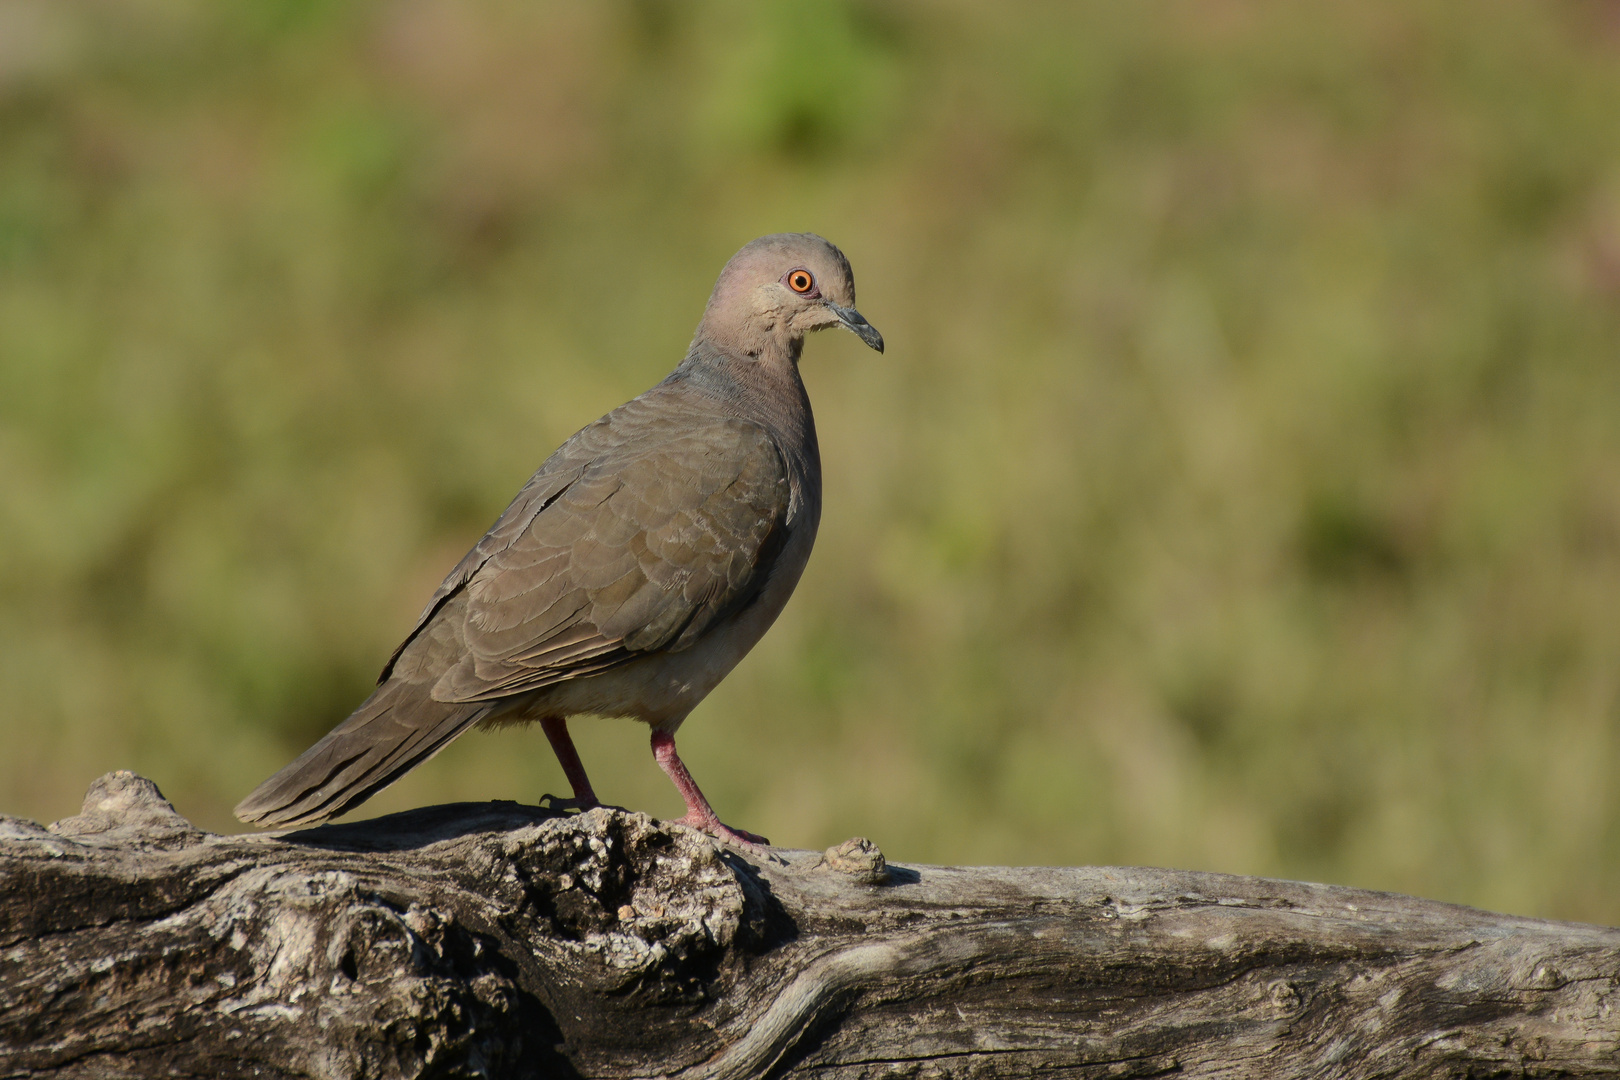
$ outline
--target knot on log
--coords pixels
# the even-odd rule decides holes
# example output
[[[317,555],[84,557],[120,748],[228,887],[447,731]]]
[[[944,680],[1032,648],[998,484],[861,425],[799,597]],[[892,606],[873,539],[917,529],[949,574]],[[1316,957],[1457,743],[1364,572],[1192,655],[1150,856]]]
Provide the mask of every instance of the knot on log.
[[[87,792],[80,814],[51,824],[48,829],[56,834],[82,841],[98,838],[102,842],[138,847],[160,847],[180,846],[201,840],[205,835],[180,816],[153,782],[128,770],[119,770],[104,775],[93,782]]]
[[[817,865],[867,884],[877,885],[887,883],[890,879],[885,857],[876,844],[864,837],[855,837],[825,850]]]

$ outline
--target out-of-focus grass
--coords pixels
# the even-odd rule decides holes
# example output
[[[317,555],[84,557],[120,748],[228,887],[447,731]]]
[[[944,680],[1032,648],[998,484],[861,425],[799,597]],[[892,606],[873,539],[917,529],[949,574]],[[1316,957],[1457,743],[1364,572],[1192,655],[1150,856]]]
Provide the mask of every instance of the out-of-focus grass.
[[[229,806],[355,705],[432,587],[556,442],[674,365],[723,259],[759,232],[813,228],[845,247],[889,354],[875,358],[847,335],[814,340],[805,363],[824,443],[828,504],[816,556],[782,623],[682,729],[682,751],[726,818],[798,847],[870,834],[898,861],[1164,864],[1331,880],[1553,916],[1620,922],[1620,29],[1610,4],[1121,5],[526,3],[468,0],[84,3],[0,0],[0,810],[47,819],[71,813],[90,778],[117,766],[149,774],[201,825],[230,827]],[[527,798],[565,786],[542,738],[524,731],[469,736],[364,809],[458,798]],[[679,805],[632,723],[576,724],[598,790],[610,800],[668,815]]]

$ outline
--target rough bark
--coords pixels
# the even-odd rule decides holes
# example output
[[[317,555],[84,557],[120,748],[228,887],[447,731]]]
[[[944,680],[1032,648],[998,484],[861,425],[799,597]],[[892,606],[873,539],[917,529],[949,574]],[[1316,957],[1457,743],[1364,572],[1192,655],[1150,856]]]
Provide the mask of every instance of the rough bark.
[[[824,854],[785,851],[779,864],[744,858],[685,828],[606,808],[571,817],[509,803],[454,805],[283,835],[213,836],[189,826],[146,779],[118,772],[95,782],[82,814],[48,827],[0,817],[0,1076],[384,1077],[1133,1076],[1613,1076],[1620,1072],[1620,930],[1500,916],[1453,905],[1337,887],[1154,869],[888,867],[872,845],[854,841]]]

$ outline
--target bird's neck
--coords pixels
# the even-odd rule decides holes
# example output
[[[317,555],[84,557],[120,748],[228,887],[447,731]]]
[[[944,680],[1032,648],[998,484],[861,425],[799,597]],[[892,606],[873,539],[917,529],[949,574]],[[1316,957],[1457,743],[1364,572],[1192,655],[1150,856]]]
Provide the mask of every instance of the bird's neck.
[[[803,338],[782,342],[769,341],[757,354],[696,339],[684,360],[669,378],[682,380],[713,400],[725,413],[761,424],[772,432],[782,449],[816,473],[819,453],[811,406],[797,366]]]

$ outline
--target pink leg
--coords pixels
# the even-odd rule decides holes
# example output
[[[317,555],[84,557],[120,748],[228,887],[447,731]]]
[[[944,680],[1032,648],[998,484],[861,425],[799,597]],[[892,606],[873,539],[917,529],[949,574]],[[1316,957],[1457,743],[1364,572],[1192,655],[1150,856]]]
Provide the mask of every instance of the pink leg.
[[[677,788],[686,804],[688,812],[679,822],[754,852],[769,844],[765,837],[728,827],[720,821],[677,754],[673,734],[654,727],[651,737],[651,745],[656,760]]]
[[[600,805],[584,769],[567,729],[566,719],[557,717],[548,717],[539,721],[573,790],[572,806],[577,809],[587,810]],[[553,800],[554,804],[563,800]]]

